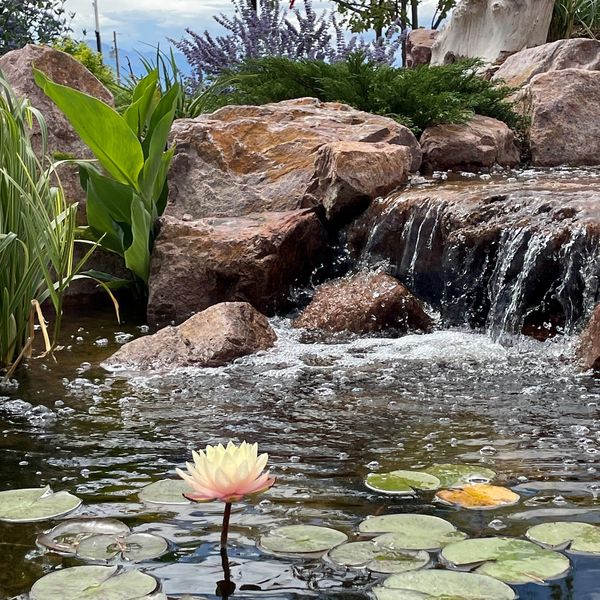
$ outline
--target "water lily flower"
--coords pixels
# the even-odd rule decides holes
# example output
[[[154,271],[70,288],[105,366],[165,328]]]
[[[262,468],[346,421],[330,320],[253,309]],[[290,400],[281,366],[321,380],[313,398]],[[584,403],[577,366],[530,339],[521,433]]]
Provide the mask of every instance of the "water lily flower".
[[[204,451],[193,452],[194,464],[186,463],[187,473],[179,469],[176,470],[177,474],[191,486],[193,491],[183,495],[188,499],[197,502],[202,502],[218,500],[228,504],[239,501],[246,496],[262,493],[271,487],[275,482],[275,478],[271,477],[268,471],[264,472],[268,459],[268,453],[258,455],[258,444],[249,444],[243,441],[238,447],[230,441],[226,447],[221,444],[214,446],[208,445]]]

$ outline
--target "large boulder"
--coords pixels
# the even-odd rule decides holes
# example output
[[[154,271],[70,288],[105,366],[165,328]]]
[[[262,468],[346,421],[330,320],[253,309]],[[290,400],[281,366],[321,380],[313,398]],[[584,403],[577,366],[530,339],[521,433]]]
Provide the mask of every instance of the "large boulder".
[[[328,219],[334,221],[351,217],[365,208],[372,199],[391,192],[407,181],[411,165],[411,150],[405,146],[383,143],[372,143],[343,141],[325,144],[318,150],[315,162],[315,174],[313,180],[308,188],[305,203],[323,205]]]
[[[507,58],[494,75],[493,80],[502,80],[511,87],[518,87],[528,84],[536,75],[547,72],[573,68],[600,71],[600,41],[594,39],[576,38],[556,41],[531,48],[524,49]]]
[[[289,295],[291,286],[307,279],[315,267],[319,265],[327,242],[327,236],[324,228],[313,209],[300,209],[295,211],[263,213],[231,218],[209,218],[186,222],[170,217],[161,219],[160,232],[154,248],[149,286],[148,318],[150,323],[165,324],[172,321],[181,322],[194,313],[221,302],[232,301],[246,301],[262,312],[269,314],[289,306]]]
[[[406,44],[406,67],[413,68],[423,65],[428,65],[431,61],[432,47],[436,39],[439,34],[439,30],[424,29],[411,30],[407,37]]]
[[[359,334],[375,333],[388,330],[398,334],[413,330],[430,331],[433,322],[425,312],[421,303],[405,286],[396,279],[384,273],[378,272],[362,271],[352,275],[323,284],[317,288],[310,304],[293,323],[292,327],[333,332],[341,332],[346,331]]]
[[[347,231],[349,247],[357,263],[373,268],[383,265],[386,271],[439,311],[444,325],[453,326],[468,324],[475,328],[485,328],[495,337],[522,333],[542,338],[562,332],[569,334],[579,331],[590,307],[600,302],[600,260],[600,191],[596,176],[579,176],[571,181],[558,174],[548,174],[529,179],[483,181],[472,179],[417,186],[375,202]]]
[[[600,71],[592,71],[580,69],[565,69],[545,73],[535,76],[524,90],[521,100],[528,108],[531,121],[529,137],[532,161],[535,166],[549,167],[562,165],[579,166],[600,164]]]
[[[224,365],[237,358],[255,353],[272,347],[277,338],[266,317],[245,302],[232,302],[215,305],[193,316],[177,327],[168,326],[151,335],[142,337],[127,343],[102,364],[108,368],[163,371],[181,367],[216,367]]]
[[[305,98],[260,106],[227,106],[211,114],[175,121],[170,141],[178,145],[169,176],[170,193],[167,214],[180,218],[187,216],[191,218],[243,216],[254,212],[294,210],[320,200],[313,198],[306,200],[307,189],[315,177],[315,160],[322,145],[341,141],[375,143],[405,146],[410,150],[412,172],[419,169],[422,153],[416,139],[410,130],[391,119],[362,112],[342,104],[321,102],[315,99]]]
[[[494,63],[515,52],[545,43],[553,13],[555,0],[461,0],[453,11],[448,24],[436,40],[432,48],[432,64],[442,64],[451,63],[461,58],[480,58],[489,63]]]
[[[582,368],[586,370],[593,369],[600,370],[600,304],[598,304],[592,314],[587,325],[581,334],[576,350],[576,355]]]
[[[511,167],[516,166],[520,160],[520,152],[515,142],[514,133],[506,124],[493,118],[476,115],[468,123],[439,125],[427,128],[423,133],[420,141],[423,152],[423,162],[422,169],[429,171],[440,170],[471,171],[478,171],[482,169],[488,169],[496,165]]]
[[[27,97],[33,106],[39,110],[46,120],[48,132],[48,152],[51,156],[93,159],[92,154],[79,137],[63,114],[35,83],[32,70],[33,65],[57,83],[68,86],[95,97],[110,105],[114,105],[113,96],[82,64],[66,53],[44,46],[28,45],[21,49],[14,50],[0,57],[0,68],[18,96]],[[80,185],[77,169],[73,167],[63,167],[59,174],[68,201],[85,202],[85,193]],[[34,124],[32,138],[34,149],[39,152],[42,146],[42,135],[38,125]],[[79,219],[83,223],[85,212],[81,203]]]

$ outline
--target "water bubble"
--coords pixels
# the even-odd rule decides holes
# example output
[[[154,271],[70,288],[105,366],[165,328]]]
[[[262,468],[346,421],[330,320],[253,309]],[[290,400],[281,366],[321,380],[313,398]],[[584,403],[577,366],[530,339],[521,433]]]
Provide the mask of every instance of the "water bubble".
[[[25,466],[29,465],[29,462],[25,460],[23,460],[18,463],[21,466]]]
[[[107,346],[109,342],[107,338],[98,338],[94,343],[95,345],[99,347],[103,347]]]
[[[81,476],[85,478],[88,478],[90,474],[90,470],[86,468],[82,468],[80,472]]]
[[[507,527],[507,525],[500,519],[493,519],[488,525],[489,528],[499,531]]]
[[[134,336],[132,334],[123,332],[117,332],[114,336],[115,342],[119,344],[123,344],[133,339]]]
[[[368,469],[375,470],[381,468],[381,466],[379,462],[377,461],[371,461],[366,465]]]
[[[291,456],[289,460],[293,463],[297,463],[300,462],[301,458],[300,456],[294,455],[292,456]]]
[[[345,452],[340,452],[337,457],[340,460],[345,460],[349,458],[349,454]]]
[[[590,430],[587,426],[581,425],[573,425],[569,427],[571,428],[570,429],[574,434],[579,435],[584,435],[589,434]]]
[[[479,452],[480,454],[488,456],[493,455],[497,453],[497,449],[494,447],[490,445],[486,445],[481,448]]]

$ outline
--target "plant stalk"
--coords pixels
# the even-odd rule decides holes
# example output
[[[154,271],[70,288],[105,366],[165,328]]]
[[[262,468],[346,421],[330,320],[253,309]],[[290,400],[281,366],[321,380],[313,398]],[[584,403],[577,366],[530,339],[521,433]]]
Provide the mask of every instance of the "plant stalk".
[[[228,535],[230,518],[231,515],[232,503],[226,503],[224,511],[222,528],[221,535],[220,543],[221,551],[226,551]]]

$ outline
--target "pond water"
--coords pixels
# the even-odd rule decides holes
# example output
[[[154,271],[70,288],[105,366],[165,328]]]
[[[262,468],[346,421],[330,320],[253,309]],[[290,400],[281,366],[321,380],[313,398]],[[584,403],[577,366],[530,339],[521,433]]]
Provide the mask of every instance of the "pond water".
[[[275,526],[298,523],[330,526],[352,535],[367,515],[406,512],[431,514],[446,518],[471,536],[522,535],[530,525],[559,518],[599,523],[600,379],[573,371],[569,339],[543,342],[520,339],[507,348],[471,331],[455,330],[401,338],[347,338],[327,343],[305,340],[283,319],[272,321],[280,338],[275,349],[219,369],[186,370],[153,377],[105,372],[98,364],[130,336],[142,334],[136,323],[117,326],[109,315],[86,315],[63,334],[69,345],[52,359],[34,360],[19,372],[17,387],[0,390],[0,490],[50,484],[55,491],[66,489],[81,497],[86,505],[75,514],[117,517],[138,531],[156,532],[174,542],[173,551],[140,567],[158,578],[169,597],[187,594],[214,599],[216,582],[222,577],[218,546],[222,507],[206,505],[172,508],[143,505],[136,497],[140,488],[157,479],[175,477],[174,469],[188,460],[192,449],[231,439],[257,441],[268,454],[278,484],[267,494],[233,514],[229,549],[237,598],[286,599],[310,597],[329,598],[365,598],[378,576],[335,568],[319,559],[303,560],[277,558],[264,554],[255,546],[259,536]],[[477,463],[496,469],[500,485],[516,486],[522,500],[514,507],[488,511],[457,510],[432,503],[432,492],[410,500],[376,494],[362,484],[367,472],[420,467],[439,462]],[[0,599],[23,595],[39,577],[57,567],[81,564],[36,550],[34,537],[49,524],[0,524]],[[569,575],[549,585],[518,586],[520,599],[599,599],[600,558],[574,557]]]

